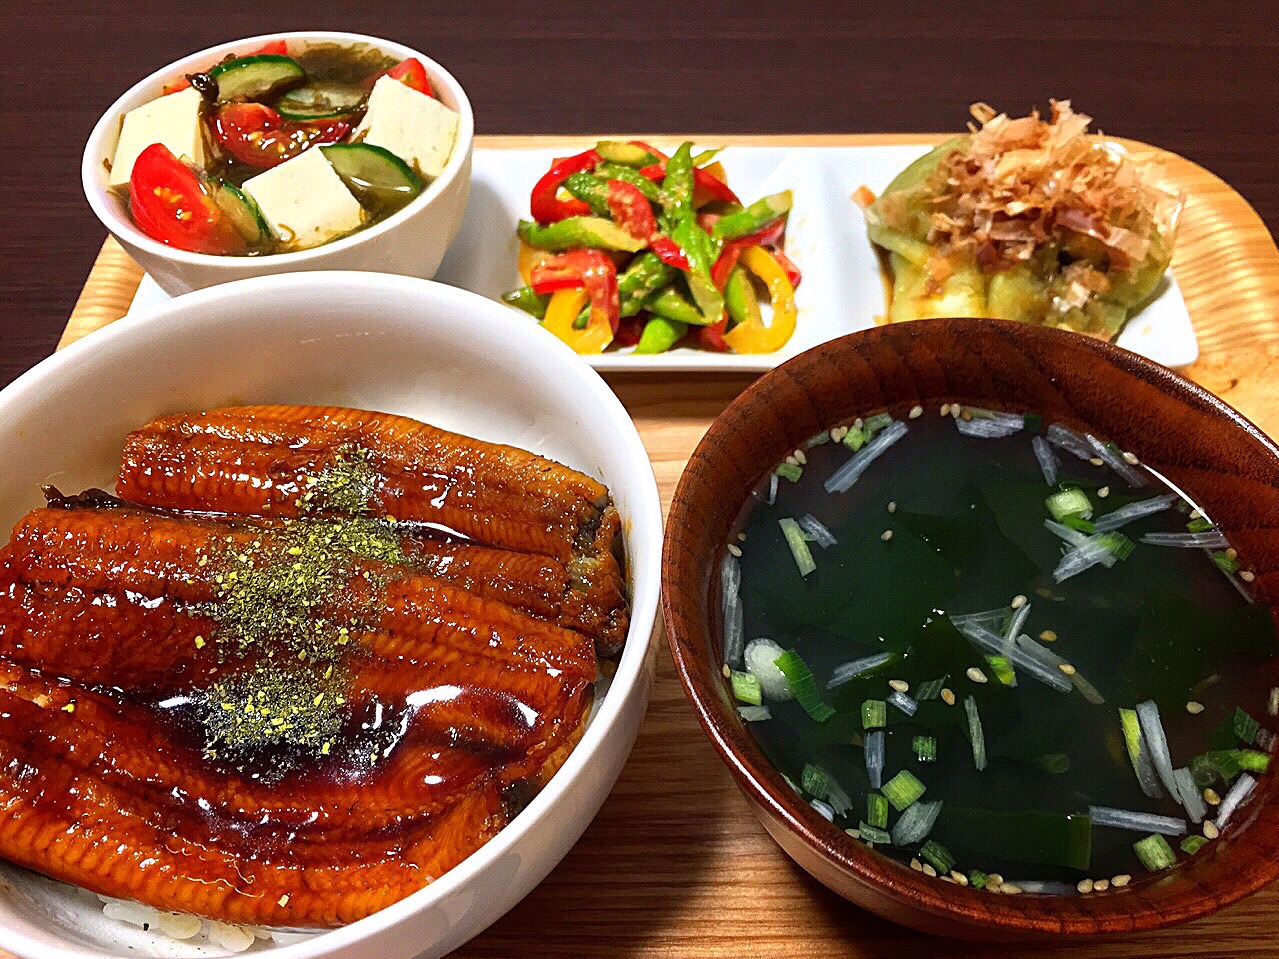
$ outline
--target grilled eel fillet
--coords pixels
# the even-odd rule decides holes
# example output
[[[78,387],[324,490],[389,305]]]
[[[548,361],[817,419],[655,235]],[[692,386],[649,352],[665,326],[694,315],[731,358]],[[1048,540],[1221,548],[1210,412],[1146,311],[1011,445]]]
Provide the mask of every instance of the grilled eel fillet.
[[[161,417],[127,437],[117,487],[120,496],[144,505],[239,515],[295,516],[306,512],[355,511],[444,526],[483,544],[548,556],[564,566],[569,577],[563,605],[599,620],[594,636],[601,655],[614,655],[624,642],[629,617],[618,559],[620,520],[606,488],[586,475],[526,451],[454,434],[402,416],[336,407],[248,406]]]
[[[358,571],[374,571],[373,583],[357,573],[339,592],[342,605],[372,600],[369,627],[356,633],[359,651],[351,665],[352,687],[390,703],[422,690],[459,687],[460,694],[424,703],[413,716],[413,730],[372,780],[310,786],[288,779],[269,790],[249,780],[210,769],[197,752],[169,739],[148,708],[43,675],[45,670],[125,692],[191,687],[208,671],[229,668],[212,641],[197,645],[196,636],[216,636],[217,562],[200,563],[211,547],[232,552],[270,533],[139,509],[38,509],[23,519],[0,555],[0,856],[101,893],[239,922],[318,927],[351,921],[407,895],[475,850],[505,822],[500,797],[507,784],[550,777],[580,734],[595,666],[589,639],[430,578],[367,560],[352,560]]]

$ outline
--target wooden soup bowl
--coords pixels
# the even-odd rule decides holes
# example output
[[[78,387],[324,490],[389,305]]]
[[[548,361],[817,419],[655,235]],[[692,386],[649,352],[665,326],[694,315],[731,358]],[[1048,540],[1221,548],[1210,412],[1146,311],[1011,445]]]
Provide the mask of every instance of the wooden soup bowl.
[[[916,403],[935,416],[942,402],[1028,413],[1118,442],[1195,499],[1221,527],[1255,576],[1254,596],[1275,614],[1279,596],[1279,448],[1256,427],[1222,401],[1179,375],[1131,353],[1086,337],[1036,326],[991,320],[940,319],[883,327],[843,337],[807,351],[756,381],[715,420],[682,474],[669,515],[663,559],[664,616],[673,657],[696,715],[767,831],[798,864],[841,896],[886,918],[926,932],[966,938],[999,940],[1086,937],[1151,929],[1198,918],[1258,890],[1279,876],[1279,762],[1263,775],[1251,801],[1236,813],[1220,839],[1168,872],[1089,896],[997,895],[938,881],[875,852],[823,819],[789,788],[745,729],[722,674],[719,563],[738,510],[762,476],[809,437],[840,422],[886,409],[901,417]],[[1279,657],[1269,665],[1271,684],[1279,683]]]

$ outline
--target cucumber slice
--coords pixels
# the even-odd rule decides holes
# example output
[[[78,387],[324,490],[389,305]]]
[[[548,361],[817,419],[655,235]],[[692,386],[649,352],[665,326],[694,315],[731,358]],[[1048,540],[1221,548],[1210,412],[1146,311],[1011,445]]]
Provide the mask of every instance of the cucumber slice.
[[[342,83],[317,81],[287,92],[274,102],[274,108],[284,117],[296,120],[308,120],[346,116],[359,111],[364,105],[367,94],[361,88]]]
[[[271,231],[256,201],[240,188],[228,182],[220,183],[212,196],[219,207],[228,217],[237,230],[251,244],[263,244],[271,238]]]
[[[320,148],[335,170],[362,205],[377,215],[385,216],[400,209],[421,193],[424,182],[403,160],[385,148],[365,143],[324,145]]]
[[[304,83],[306,79],[305,71],[297,61],[290,57],[282,55],[258,55],[234,59],[218,65],[209,70],[208,75],[218,83],[218,101],[227,101],[237,99],[258,99]]]

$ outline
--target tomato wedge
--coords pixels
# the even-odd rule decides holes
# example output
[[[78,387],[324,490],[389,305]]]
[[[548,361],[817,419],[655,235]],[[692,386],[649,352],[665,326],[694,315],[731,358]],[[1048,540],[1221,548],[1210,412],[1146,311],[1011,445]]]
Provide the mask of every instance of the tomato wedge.
[[[610,343],[619,327],[619,296],[615,263],[607,254],[598,250],[576,249],[547,259],[531,270],[531,284],[535,292],[555,294],[542,324],[580,353],[599,353]],[[574,330],[573,322],[581,308],[588,300],[591,305],[590,318],[585,330]]]
[[[246,250],[246,241],[227,216],[218,206],[203,182],[164,145],[157,143],[149,146],[139,154],[132,171],[129,187],[131,210],[134,222],[145,234],[162,243],[186,251],[214,254],[232,254]]]
[[[278,55],[283,56],[288,54],[286,40],[276,40],[267,43],[260,47],[243,54],[233,54],[233,56],[242,57],[268,55]],[[163,86],[162,95],[173,93],[186,89],[190,86],[190,81],[184,76]]]
[[[312,145],[335,142],[345,136],[352,126],[347,120],[327,119],[302,122],[285,120],[277,111],[260,103],[248,102],[234,102],[221,105],[210,117],[209,122],[214,137],[219,146],[236,161],[255,168],[264,169],[276,166],[298,155]]]
[[[423,64],[415,58],[407,58],[388,70],[385,74],[390,78],[398,80],[411,88],[429,96],[434,96],[425,68]]]

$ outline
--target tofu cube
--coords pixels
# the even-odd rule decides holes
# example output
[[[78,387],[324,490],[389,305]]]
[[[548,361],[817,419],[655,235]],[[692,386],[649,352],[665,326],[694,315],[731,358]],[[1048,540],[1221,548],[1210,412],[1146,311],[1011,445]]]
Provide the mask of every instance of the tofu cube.
[[[203,127],[201,120],[202,96],[196,89],[188,88],[182,91],[162,96],[130,111],[125,115],[111,167],[109,183],[112,188],[129,183],[134,164],[139,154],[150,145],[161,142],[176,156],[185,157],[198,166],[203,166],[205,159]]]
[[[420,92],[389,76],[382,76],[374,85],[369,98],[367,112],[351,138],[385,148],[398,156],[428,180],[438,177],[443,171],[456,142],[460,116],[436,99]]]
[[[242,187],[257,203],[272,230],[281,241],[299,249],[317,246],[357,229],[364,222],[364,211],[318,147],[312,147],[299,155],[246,181]]]

